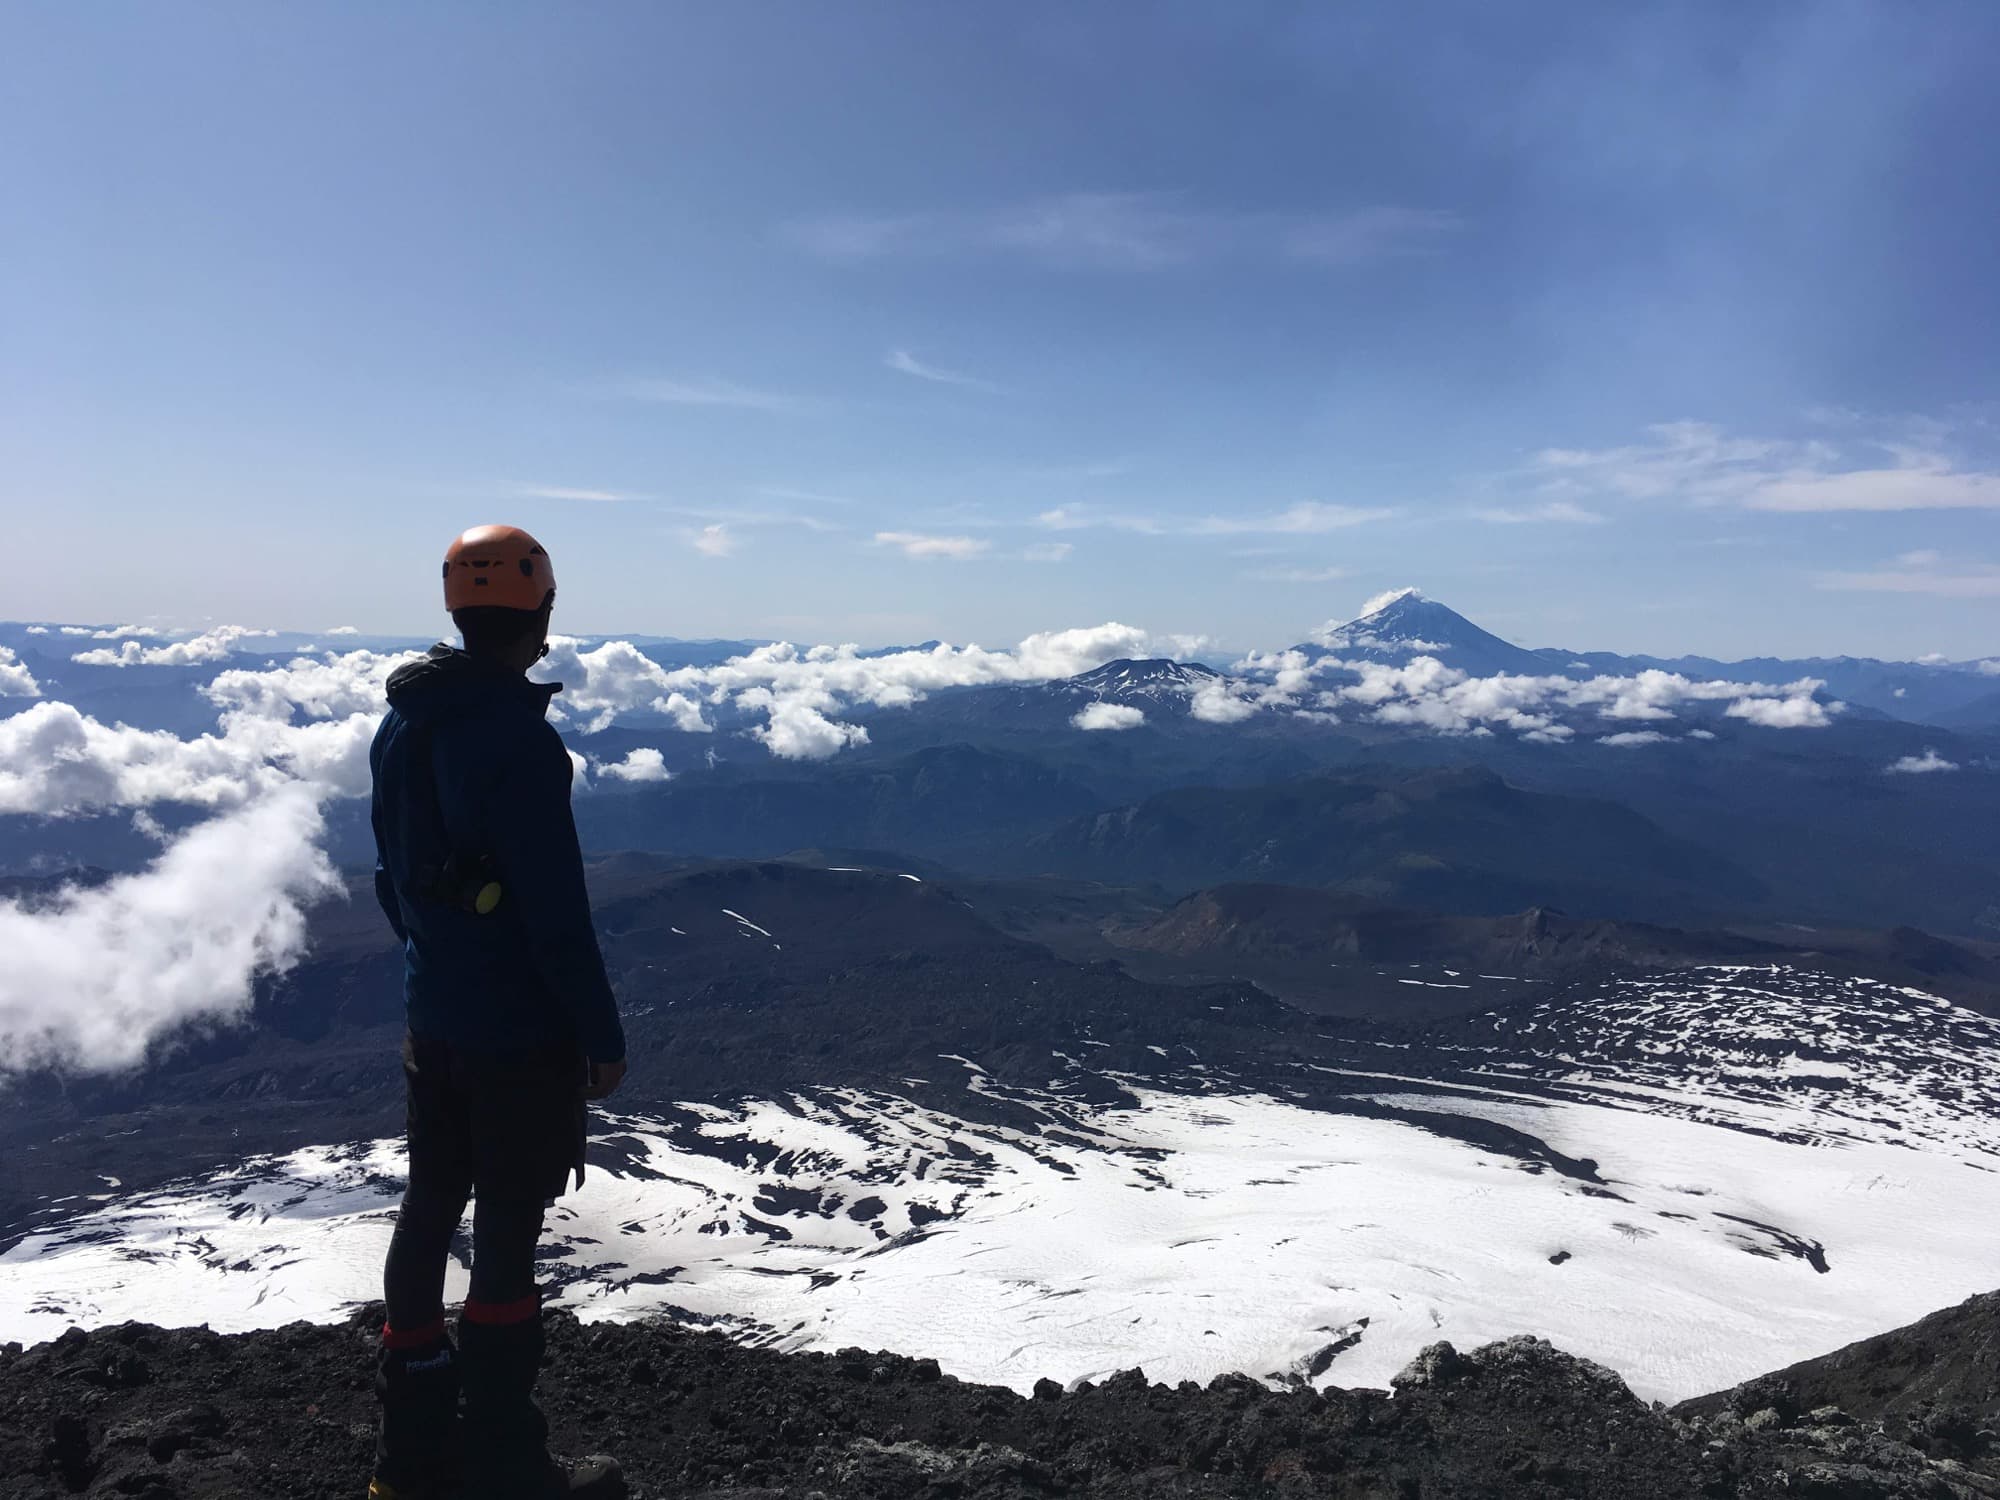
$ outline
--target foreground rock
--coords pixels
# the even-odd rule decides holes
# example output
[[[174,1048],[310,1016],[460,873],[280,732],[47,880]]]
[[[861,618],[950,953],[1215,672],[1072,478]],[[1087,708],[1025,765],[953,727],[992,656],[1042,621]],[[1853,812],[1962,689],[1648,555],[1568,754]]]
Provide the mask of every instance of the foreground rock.
[[[692,1496],[734,1500],[932,1500],[1013,1497],[1340,1497],[1344,1500],[1580,1496],[1657,1500],[1742,1496],[2000,1497],[1985,1410],[1963,1404],[1939,1423],[1931,1407],[1898,1412],[1894,1434],[1834,1408],[1800,1409],[1796,1382],[1757,1383],[1678,1414],[1639,1402],[1613,1373],[1524,1337],[1465,1353],[1434,1344],[1397,1378],[1395,1392],[1275,1390],[1238,1375],[1168,1389],[1133,1371],[1067,1393],[1045,1381],[1032,1398],[943,1376],[934,1362],[886,1354],[782,1355],[662,1324],[588,1325],[553,1315],[544,1396],[561,1448],[619,1454],[639,1500]],[[130,1324],[0,1353],[0,1496],[28,1500],[80,1494],[156,1500],[327,1500],[359,1494],[371,1450],[370,1362],[376,1313],[336,1326],[298,1325],[239,1337]]]
[[[1940,1413],[1957,1412],[1984,1420],[2000,1417],[2000,1293],[1986,1293],[1902,1327],[1773,1373],[1747,1387],[1685,1402],[1676,1410],[1685,1415],[1710,1415],[1743,1404],[1745,1390],[1773,1390],[1802,1411],[1837,1405],[1860,1419],[1883,1419],[1891,1431],[1913,1431],[1938,1420]]]

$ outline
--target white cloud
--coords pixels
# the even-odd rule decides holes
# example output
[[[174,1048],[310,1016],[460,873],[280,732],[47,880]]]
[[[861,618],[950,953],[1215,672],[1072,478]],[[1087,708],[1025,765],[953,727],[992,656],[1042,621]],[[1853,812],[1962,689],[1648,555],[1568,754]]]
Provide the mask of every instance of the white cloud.
[[[1702,728],[1696,728],[1687,731],[1685,738],[1700,741],[1714,741],[1718,736],[1712,731]]]
[[[229,660],[238,641],[275,635],[273,630],[226,625],[191,638],[156,647],[143,647],[137,639],[125,639],[117,650],[106,647],[75,654],[72,659],[79,664],[110,667],[199,665]]]
[[[712,507],[664,503],[656,507],[663,514],[705,523],[720,523],[726,527],[781,527],[794,526],[820,533],[828,533],[840,530],[839,526],[818,516],[795,511],[755,511],[736,506]]]
[[[699,703],[679,692],[672,692],[654,702],[652,706],[655,710],[671,718],[676,729],[682,732],[712,732],[712,727],[704,716]]]
[[[185,741],[172,733],[103,725],[64,702],[44,701],[0,722],[0,812],[60,816],[107,807],[136,807],[159,802],[179,802],[214,808],[234,807],[288,779],[267,767],[252,747],[209,734]]]
[[[50,633],[48,627],[41,625],[31,625],[26,628],[26,633],[32,635],[46,635]]]
[[[640,493],[589,488],[537,485],[522,485],[515,488],[514,493],[524,498],[595,503],[618,503],[651,498]]]
[[[1954,565],[1942,564],[1937,552],[1921,551],[1902,554],[1888,567],[1866,572],[1825,572],[1814,578],[1818,589],[1836,591],[1908,593],[1951,598],[2000,597],[2000,566],[1968,561]]]
[[[1166,523],[1155,517],[1104,513],[1084,505],[1069,505],[1050,509],[1037,515],[1035,523],[1047,529],[1064,530],[1095,528],[1131,531],[1155,535],[1168,529]]]
[[[342,625],[326,629],[324,633],[330,636],[353,636],[361,633],[358,627],[350,625]]]
[[[0,975],[0,1060],[61,1059],[80,1067],[128,1067],[162,1034],[192,1017],[240,1017],[256,974],[290,963],[303,929],[302,906],[333,887],[316,843],[325,799],[366,795],[369,745],[382,709],[384,680],[408,656],[359,651],[297,657],[280,668],[223,670],[200,690],[219,711],[218,731],[189,738],[97,722],[68,704],[42,701],[0,722],[0,810],[51,816],[173,803],[210,809],[217,815],[169,844],[153,868],[32,913],[0,902],[0,940],[11,959]],[[543,670],[567,681],[563,703],[592,729],[626,712],[657,712],[687,731],[711,731],[710,712],[729,706],[761,719],[750,732],[777,758],[820,759],[868,742],[867,728],[834,717],[850,706],[907,707],[940,688],[1062,679],[1115,659],[1198,649],[1201,644],[1111,623],[1029,636],[1009,650],[947,645],[864,657],[855,646],[774,644],[714,666],[663,668],[623,640],[592,647],[559,636]],[[1246,659],[1242,676],[1205,683],[1189,703],[1197,720],[1225,725],[1275,711],[1318,719],[1355,713],[1378,722],[1470,735],[1508,728],[1528,741],[1557,742],[1576,732],[1557,715],[1593,714],[1604,722],[1662,720],[1681,702],[1725,702],[1731,715],[1783,728],[1827,722],[1812,680],[1775,687],[1646,673],[1637,678],[1470,677],[1429,656],[1396,666],[1286,653]],[[654,781],[666,776],[665,756],[643,747],[594,773],[611,781]],[[1136,709],[1092,704],[1077,719],[1079,728],[1108,729],[1141,721]],[[1656,730],[1618,731],[1610,744]]]
[[[13,649],[0,645],[0,697],[40,697],[40,686],[28,667],[22,663]]]
[[[1994,676],[2000,676],[2000,658],[1989,658],[1978,661],[1973,669],[1981,675]]]
[[[1961,767],[1956,763],[1942,758],[1934,748],[1926,748],[1921,756],[1903,756],[1886,767],[1886,772],[1892,774],[1921,774],[1956,771]]]
[[[820,491],[780,485],[762,485],[755,488],[755,493],[770,498],[798,501],[803,503],[843,506],[854,504],[853,498],[825,493]]]
[[[169,732],[103,724],[64,702],[45,701],[0,722],[0,812],[63,816],[109,808],[139,808],[161,803],[178,803],[217,810],[237,808],[300,781],[328,796],[362,796],[369,786],[368,747],[384,705],[382,683],[408,657],[359,652],[317,660],[302,657],[279,669],[225,671],[200,690],[220,709],[220,732],[184,739]]]
[[[1236,663],[1234,669],[1237,674],[1262,681],[1267,685],[1255,694],[1255,701],[1264,706],[1293,702],[1310,689],[1313,679],[1324,670],[1336,668],[1339,664],[1310,660],[1303,651],[1294,649],[1275,653],[1251,653]]]
[[[1347,528],[1388,518],[1396,513],[1388,508],[1363,508],[1309,501],[1304,501],[1272,514],[1241,516],[1209,516],[1195,522],[1190,530],[1198,534],[1270,533],[1278,534],[1312,534]]]
[[[663,668],[622,641],[582,653],[575,641],[557,638],[547,670],[570,684],[564,698],[593,731],[632,709],[671,713],[687,728],[710,728],[703,710],[729,704],[767,718],[759,737],[778,755],[823,756],[863,741],[833,719],[849,705],[904,708],[943,688],[1063,679],[1119,658],[1193,654],[1205,647],[1201,639],[1154,635],[1120,623],[1030,636],[1005,653],[976,646],[947,646],[864,657],[855,646],[766,646],[714,666]],[[1377,721],[1457,735],[1500,728],[1534,740],[1562,740],[1574,732],[1563,716],[1589,716],[1611,725],[1668,723],[1682,704],[1723,704],[1735,717],[1780,729],[1820,727],[1838,707],[1815,702],[1820,682],[1702,682],[1656,670],[1628,678],[1544,676],[1473,677],[1427,654],[1399,664],[1285,652],[1240,661],[1237,676],[1207,682],[1189,698],[1194,719],[1230,725],[1267,711],[1334,714],[1353,709]]]
[[[1279,511],[1193,517],[1103,512],[1082,504],[1056,507],[1036,515],[1036,524],[1055,531],[1094,528],[1120,530],[1152,535],[1212,536],[1223,535],[1296,535],[1319,534],[1382,520],[1397,514],[1393,509],[1355,507],[1304,500]]]
[[[907,350],[897,349],[885,356],[884,362],[890,369],[926,381],[998,394],[1002,388],[987,380],[925,363]]]
[[[224,671],[199,690],[219,709],[219,732],[189,738],[98,722],[66,703],[45,701],[0,722],[0,810],[56,817],[111,808],[144,809],[163,802],[210,809],[217,815],[172,839],[152,867],[88,890],[78,889],[28,908],[0,901],[0,943],[9,959],[0,969],[0,1069],[50,1065],[101,1071],[136,1066],[158,1040],[188,1023],[229,1024],[248,1013],[254,979],[293,963],[304,941],[304,906],[339,889],[339,882],[317,844],[326,799],[365,796],[370,784],[368,752],[383,706],[383,682],[409,656],[365,652],[296,658],[280,668]]]
[[[720,558],[733,554],[738,546],[738,540],[723,523],[713,523],[705,526],[689,535],[690,546],[705,556]]]
[[[1020,206],[997,215],[978,231],[992,248],[1018,252],[1052,265],[1105,270],[1153,270],[1188,262],[1207,252],[1208,226],[1184,213],[1165,195],[1137,193],[1111,194],[1076,193]]]
[[[1203,209],[1172,193],[1074,192],[969,213],[923,212],[889,216],[834,216],[786,225],[784,236],[802,249],[832,259],[850,261],[959,255],[988,255],[1018,258],[1050,269],[1107,272],[1156,272],[1217,259],[1308,262],[1336,269],[1437,250],[1460,221],[1449,212],[1381,204],[1316,215],[1237,213]]]
[[[1414,587],[1405,586],[1382,591],[1363,601],[1356,619],[1365,619],[1403,598],[1424,599],[1422,592]]]
[[[172,842],[152,868],[35,910],[0,902],[0,938],[10,958],[0,975],[0,1067],[58,1062],[76,1068],[114,1069],[135,1065],[157,1039],[189,1020],[226,1023],[246,1013],[253,979],[293,961],[304,933],[303,906],[337,887],[316,841],[322,800],[368,791],[368,749],[383,706],[382,683],[408,657],[364,652],[296,658],[280,668],[225,670],[201,690],[220,711],[220,732],[192,737],[101,724],[64,703],[40,702],[0,723],[0,811],[54,815],[172,803],[210,808],[218,814]],[[833,722],[824,712],[856,697],[882,703],[915,701],[925,686],[1067,675],[1145,646],[1144,633],[1116,624],[1031,637],[1012,653],[950,648],[865,660],[852,648],[776,649],[720,667],[666,672],[621,641],[584,653],[562,641],[554,665],[582,667],[572,705],[585,713],[635,706],[666,713],[685,729],[706,728],[700,700],[734,698],[768,716],[755,733],[777,757],[821,757],[868,740],[864,727]],[[597,774],[630,781],[664,774],[664,757],[641,750]]]
[[[664,404],[771,411],[795,410],[800,404],[793,397],[748,387],[720,378],[702,378],[693,380],[647,379],[629,381],[615,387],[615,394],[639,401]]]
[[[1452,645],[1447,642],[1435,642],[1412,636],[1383,637],[1367,627],[1350,624],[1344,625],[1330,621],[1310,633],[1310,639],[1321,646],[1334,650],[1367,650],[1408,655],[1435,655],[1449,651]]]
[[[1919,467],[1861,470],[1833,473],[1795,473],[1769,479],[1752,491],[1745,503],[1752,509],[1792,512],[1884,511],[1947,509],[2000,508],[2000,474],[1956,471],[1940,458],[1926,458]]]
[[[160,638],[168,633],[155,627],[130,624],[96,629],[88,627],[64,627],[63,634],[86,635],[93,639],[114,641],[132,638]]]
[[[1254,716],[1259,710],[1259,705],[1235,685],[1224,679],[1205,681],[1191,697],[1191,713],[1195,719],[1212,724],[1226,724],[1244,721]]]
[[[65,625],[60,628],[63,635],[110,641],[144,638],[158,638],[166,636],[169,632],[155,627],[132,624],[126,624],[109,627],[77,626]]]
[[[60,633],[67,636],[108,641],[147,638],[162,638],[170,633],[155,627],[131,624],[109,627],[98,627],[86,625],[64,625],[59,627]],[[28,632],[36,634],[49,634],[47,627],[31,626]]]
[[[551,654],[536,675],[565,681],[564,701],[589,733],[605,728],[621,713],[644,710],[671,714],[682,729],[710,730],[703,708],[728,704],[777,719],[780,709],[805,708],[757,735],[778,754],[828,754],[866,739],[827,719],[847,705],[863,703],[880,708],[909,706],[940,689],[996,683],[1035,682],[1073,676],[1115,659],[1163,654],[1181,645],[1199,650],[1201,638],[1154,637],[1142,630],[1113,622],[1104,625],[1031,635],[1008,652],[948,645],[864,657],[856,645],[801,647],[779,642],[712,666],[663,668],[627,642],[610,642],[586,652],[574,638],[552,637]]]
[[[1073,716],[1070,722],[1077,729],[1088,731],[1121,731],[1141,726],[1145,721],[1145,713],[1138,707],[1099,701],[1090,704]]]
[[[642,746],[634,748],[621,762],[599,762],[595,770],[599,776],[635,783],[659,783],[671,780],[672,774],[666,766],[662,752],[658,748]]]
[[[226,1024],[246,1014],[255,977],[286,968],[301,951],[305,905],[339,888],[317,841],[325,798],[366,795],[369,748],[382,707],[382,681],[406,657],[360,653],[296,659],[280,669],[224,671],[201,690],[220,709],[220,732],[190,738],[100,723],[63,702],[44,702],[0,723],[0,811],[55,815],[172,803],[212,809],[217,815],[174,839],[151,867],[30,910],[0,902],[0,940],[10,957],[0,976],[0,1068],[48,1065],[108,1071],[135,1066],[160,1037],[187,1023]]]
[[[568,712],[584,720],[584,732],[596,732],[610,725],[620,713],[641,710],[670,715],[682,732],[710,732],[713,727],[703,713],[698,697],[704,677],[697,669],[667,670],[626,641],[611,641],[586,651],[577,637],[550,636],[550,655],[533,673],[539,680],[561,680],[566,688],[558,701]]]
[[[1216,685],[1207,693],[1205,714],[1198,694],[1197,715],[1228,723],[1263,709],[1284,709],[1300,700],[1308,680],[1319,685],[1311,707],[1325,711],[1352,704],[1376,721],[1452,735],[1507,728],[1534,742],[1555,742],[1575,733],[1559,716],[1584,715],[1612,723],[1655,723],[1674,719],[1679,705],[1726,701],[1730,715],[1775,728],[1822,727],[1841,706],[1816,701],[1820,681],[1811,678],[1780,686],[1722,681],[1701,682],[1655,669],[1629,677],[1601,676],[1587,679],[1505,674],[1476,678],[1428,654],[1400,664],[1328,656],[1307,664],[1301,653],[1289,652],[1272,657],[1254,655],[1236,664],[1241,677],[1267,684],[1260,690],[1242,680]]]
[[[1069,543],[1046,543],[1029,545],[1021,554],[1024,561],[1049,563],[1058,563],[1067,560],[1074,551],[1073,545]]]
[[[1605,523],[1606,517],[1569,501],[1553,500],[1533,505],[1514,508],[1503,507],[1476,509],[1470,513],[1477,519],[1496,524],[1521,524],[1554,523],[1594,525]]]
[[[1830,722],[1828,706],[1821,704],[1809,695],[1802,694],[1782,698],[1748,697],[1732,702],[1724,712],[1730,717],[1739,718],[1764,727],[1782,729],[1823,727]]]
[[[1668,736],[1656,731],[1626,731],[1602,737],[1598,742],[1605,746],[1626,748],[1661,743],[1667,740]]]
[[[319,657],[297,656],[281,667],[256,670],[233,669],[220,672],[199,691],[226,714],[246,715],[279,722],[289,722],[295,709],[310,719],[328,719],[358,715],[378,715],[384,710],[387,678],[400,666],[420,658],[417,652],[383,653],[362,650],[343,653],[326,653]],[[225,717],[226,726],[236,721]]]
[[[755,707],[760,696],[770,713],[766,723],[750,731],[779,759],[822,760],[850,746],[866,745],[870,738],[864,726],[836,722],[828,719],[819,707],[796,696],[782,699],[755,688],[742,696],[746,704]]]
[[[95,889],[73,888],[40,910],[0,901],[0,1033],[0,1072],[47,1066],[98,1071],[126,1070],[141,1064],[155,1040],[189,1023],[228,1024],[248,1015],[256,977],[289,969],[304,950],[306,905],[340,890],[339,879],[317,844],[322,819],[312,790],[294,785],[194,828],[176,839],[146,871],[115,878]]]
[[[1542,496],[1557,500],[1590,494],[1628,500],[1678,500],[1699,505],[1729,504],[1769,512],[1896,512],[1921,510],[2000,508],[2000,472],[1964,466],[1941,448],[1942,429],[1935,423],[1906,424],[1905,430],[1872,433],[1845,429],[1838,444],[1825,437],[1797,440],[1732,436],[1710,422],[1681,421],[1652,425],[1641,443],[1596,450],[1547,448],[1536,455],[1526,477]]]
[[[962,561],[977,557],[989,550],[991,544],[988,540],[962,536],[951,536],[895,531],[875,533],[874,540],[877,545],[898,548],[908,557],[920,559],[941,558]]]
[[[1051,680],[1080,674],[1113,660],[1145,657],[1156,654],[1157,640],[1145,631],[1109,621],[1102,625],[1035,634],[1025,638],[1015,649],[1011,663],[1004,657],[985,659],[980,666],[994,674],[993,680]],[[1169,643],[1198,641],[1202,638],[1169,637]],[[978,653],[978,647],[967,647],[965,653]]]
[[[1330,265],[1350,265],[1379,259],[1434,253],[1463,225],[1459,216],[1449,211],[1380,206],[1303,223],[1285,233],[1283,249],[1287,257]]]

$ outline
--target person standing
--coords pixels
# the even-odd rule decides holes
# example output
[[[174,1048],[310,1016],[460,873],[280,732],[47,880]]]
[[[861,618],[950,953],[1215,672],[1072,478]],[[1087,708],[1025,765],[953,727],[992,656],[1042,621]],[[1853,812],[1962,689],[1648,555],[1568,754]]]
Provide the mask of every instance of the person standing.
[[[405,951],[408,1181],[384,1267],[386,1313],[375,1382],[381,1409],[371,1500],[427,1500],[458,1493],[484,1500],[623,1495],[622,1474],[609,1458],[562,1464],[547,1453],[547,1424],[533,1396],[544,1340],[534,1261],[547,1203],[582,1179],[586,1100],[608,1097],[626,1074],[624,1033],[594,932],[570,801],[572,761],[545,710],[560,685],[532,683],[525,674],[543,655],[557,589],[549,555],[525,530],[485,525],[462,533],[445,553],[443,593],[464,648],[440,644],[387,679],[388,710],[371,747],[377,896]],[[469,1197],[473,1206],[471,1282],[453,1345],[444,1317],[446,1259]]]

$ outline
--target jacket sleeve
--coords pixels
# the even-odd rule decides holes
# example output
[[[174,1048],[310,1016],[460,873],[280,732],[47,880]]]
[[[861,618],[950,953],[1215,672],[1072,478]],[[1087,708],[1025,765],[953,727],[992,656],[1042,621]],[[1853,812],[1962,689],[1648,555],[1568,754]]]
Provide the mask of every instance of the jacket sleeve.
[[[401,913],[400,904],[395,892],[392,879],[380,860],[379,856],[374,872],[374,888],[377,899],[399,942],[407,944],[408,934]]]
[[[557,732],[541,723],[523,753],[511,759],[491,815],[490,836],[503,890],[503,904],[513,905],[540,976],[570,1017],[587,1056],[594,1062],[621,1062],[626,1055],[623,1029],[592,924],[579,843],[570,806],[572,765]]]
[[[386,867],[386,849],[383,834],[384,817],[382,780],[385,751],[389,730],[386,718],[384,724],[379,727],[370,751],[371,777],[371,827],[375,837],[377,856],[374,872],[374,890],[379,904],[400,943],[408,944],[408,936],[391,875]]]

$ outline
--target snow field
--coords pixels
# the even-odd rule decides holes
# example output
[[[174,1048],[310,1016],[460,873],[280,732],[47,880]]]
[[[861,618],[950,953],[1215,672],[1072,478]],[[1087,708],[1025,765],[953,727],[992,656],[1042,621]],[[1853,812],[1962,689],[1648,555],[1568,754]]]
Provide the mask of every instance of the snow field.
[[[1809,1145],[1624,1107],[1461,1090],[1375,1096],[1379,1105],[1497,1120],[1601,1165],[1601,1189],[1432,1132],[1412,1121],[1333,1114],[1256,1095],[1140,1094],[1139,1109],[1080,1117],[1050,1100],[1051,1117],[1075,1142],[955,1120],[894,1096],[840,1092],[617,1122],[627,1159],[551,1212],[558,1302],[588,1317],[688,1316],[784,1348],[882,1347],[935,1356],[954,1375],[1026,1388],[1044,1374],[1068,1382],[1139,1364],[1158,1380],[1300,1371],[1316,1351],[1357,1330],[1361,1340],[1332,1359],[1319,1383],[1381,1386],[1425,1344],[1446,1337],[1463,1347],[1530,1332],[1616,1369],[1642,1396],[1677,1400],[1878,1332],[1987,1288],[2000,1175],[1955,1156],[1872,1142]],[[236,1329],[331,1317],[374,1295],[396,1195],[397,1147],[387,1141],[363,1148],[314,1148],[96,1210],[28,1239],[0,1259],[0,1338],[47,1339],[69,1324],[137,1318]],[[1822,1244],[1824,1275],[1793,1249]]]

